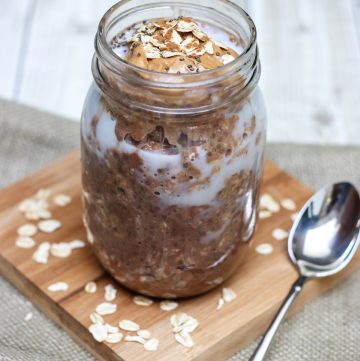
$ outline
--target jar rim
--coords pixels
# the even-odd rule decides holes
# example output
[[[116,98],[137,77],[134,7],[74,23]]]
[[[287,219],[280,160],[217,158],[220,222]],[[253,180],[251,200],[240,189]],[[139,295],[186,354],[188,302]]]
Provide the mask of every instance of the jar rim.
[[[120,13],[122,8],[135,0],[122,0],[115,4],[105,13],[100,21],[95,41],[95,48],[97,55],[106,65],[111,71],[119,75],[124,74],[119,70],[119,65],[123,67],[128,77],[131,70],[133,74],[143,74],[143,77],[136,76],[136,80],[147,86],[155,85],[160,88],[187,88],[197,86],[207,85],[223,81],[228,76],[235,73],[243,68],[249,62],[249,58],[256,47],[257,37],[257,33],[255,25],[253,21],[246,11],[230,0],[217,0],[218,2],[223,3],[231,7],[240,14],[245,21],[249,31],[249,38],[242,52],[231,62],[216,68],[197,73],[179,74],[171,74],[145,69],[136,65],[129,63],[114,52],[107,40],[107,31],[112,24],[137,12],[139,9],[144,10],[153,8],[154,4],[143,5],[134,7]],[[215,10],[211,7],[184,2],[183,5],[192,9],[202,9]],[[158,6],[169,6],[174,5],[174,2],[169,1],[167,2],[158,3]],[[149,80],[149,77],[156,75],[156,80]],[[114,20],[110,18],[119,11]],[[228,16],[221,14],[224,18]]]

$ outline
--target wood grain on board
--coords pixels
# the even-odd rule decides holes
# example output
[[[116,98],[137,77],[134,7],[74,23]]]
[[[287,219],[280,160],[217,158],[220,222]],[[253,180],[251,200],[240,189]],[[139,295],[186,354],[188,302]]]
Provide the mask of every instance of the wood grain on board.
[[[56,242],[87,238],[82,223],[82,218],[79,152],[75,152],[0,192],[0,272],[42,310],[99,359],[109,361],[115,360],[138,361],[146,359],[159,361],[224,360],[263,332],[279,306],[296,276],[296,272],[291,265],[286,255],[286,242],[273,240],[270,234],[276,226],[288,230],[291,226],[290,212],[283,209],[270,218],[259,221],[252,248],[245,263],[224,285],[233,289],[239,297],[216,312],[216,305],[220,295],[220,288],[200,297],[181,301],[177,312],[185,312],[196,318],[201,324],[193,334],[195,347],[187,349],[175,342],[169,322],[170,314],[160,310],[158,302],[146,308],[135,305],[132,301],[133,294],[119,286],[118,296],[114,302],[119,306],[116,314],[105,316],[106,322],[115,325],[122,319],[130,319],[140,324],[141,328],[149,329],[154,337],[160,340],[159,350],[153,353],[145,351],[141,345],[122,342],[113,345],[95,342],[87,329],[90,325],[89,315],[104,298],[104,286],[109,283],[116,284],[104,271],[92,254],[90,247],[74,251],[70,257],[65,259],[50,257],[47,265],[37,264],[31,259],[34,249],[15,248],[16,229],[25,222],[17,207],[22,200],[33,195],[41,188],[49,188],[54,193],[65,193],[72,197],[72,203],[64,208],[51,207],[54,218],[60,220],[63,226],[53,234],[38,234],[34,237],[38,243],[45,241]],[[263,190],[279,200],[290,196],[300,207],[313,192],[271,163],[266,162]],[[335,277],[309,283],[291,313],[335,285],[360,266],[360,257],[356,256],[348,269]],[[274,247],[274,252],[268,256],[257,254],[254,250],[255,245],[269,241]],[[60,281],[67,282],[70,286],[68,292],[50,293],[47,286]],[[85,283],[95,280],[99,290],[94,294],[88,294],[83,291]]]

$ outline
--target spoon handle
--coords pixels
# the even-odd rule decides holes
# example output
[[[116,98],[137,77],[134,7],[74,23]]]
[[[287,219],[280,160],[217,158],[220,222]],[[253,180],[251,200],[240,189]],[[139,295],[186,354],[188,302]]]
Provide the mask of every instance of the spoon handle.
[[[263,360],[276,333],[280,325],[294,301],[300,292],[307,278],[301,275],[295,282],[289,292],[287,296],[274,319],[273,320],[256,349],[249,361],[261,361]]]

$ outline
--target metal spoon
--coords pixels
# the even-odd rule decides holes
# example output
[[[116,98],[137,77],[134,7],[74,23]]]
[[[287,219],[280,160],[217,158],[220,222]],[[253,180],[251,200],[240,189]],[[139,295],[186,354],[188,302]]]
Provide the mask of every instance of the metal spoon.
[[[249,361],[263,361],[274,336],[285,316],[307,280],[315,278],[330,276],[340,271],[349,264],[360,242],[360,195],[352,184],[345,182],[335,184],[316,193],[305,205],[297,217],[291,230],[288,241],[288,253],[299,274],[299,278],[293,285],[288,295]]]

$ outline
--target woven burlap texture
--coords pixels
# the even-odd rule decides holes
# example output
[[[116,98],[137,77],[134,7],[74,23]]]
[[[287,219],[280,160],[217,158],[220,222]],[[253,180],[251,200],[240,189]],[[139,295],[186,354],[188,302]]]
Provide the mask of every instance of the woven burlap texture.
[[[305,307],[301,312],[283,324],[275,340],[268,357],[268,361],[351,361],[360,360],[360,273],[358,272],[343,284]],[[60,156],[79,146],[79,124],[26,107],[0,100],[0,127],[1,131],[0,154],[0,186],[2,187],[38,169]],[[76,361],[93,360],[92,356],[79,346],[64,332],[39,311],[4,279],[0,279],[0,361]],[[360,186],[360,149],[352,147],[331,147],[284,145],[268,145],[267,156],[289,172],[314,188],[318,188],[330,182],[347,179]],[[248,360],[256,344],[255,342],[231,358],[232,361]],[[26,323],[24,317],[28,312],[33,312],[33,318]]]

